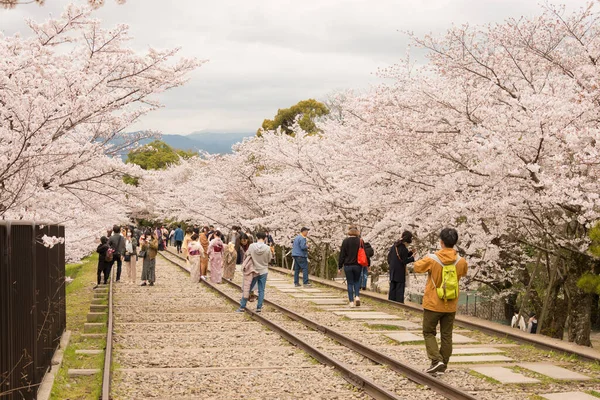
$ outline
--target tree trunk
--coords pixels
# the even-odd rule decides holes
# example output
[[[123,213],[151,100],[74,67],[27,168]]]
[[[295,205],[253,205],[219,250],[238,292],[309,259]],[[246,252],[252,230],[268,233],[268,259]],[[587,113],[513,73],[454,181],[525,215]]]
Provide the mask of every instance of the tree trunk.
[[[539,319],[537,332],[551,337],[562,339],[564,331],[564,322],[566,318],[566,301],[558,298],[562,282],[558,276],[558,259],[552,264],[548,255],[546,253],[546,264],[550,273],[548,286],[546,290],[546,295],[542,307],[542,311]],[[563,309],[563,313],[559,312],[559,309]]]
[[[575,257],[569,260],[568,268],[566,273],[565,288],[569,296],[569,307],[568,312],[569,318],[568,341],[577,343],[578,345],[591,346],[590,334],[591,332],[591,318],[593,295],[583,292],[577,285],[578,279],[586,272],[591,270],[585,259],[579,257]]]
[[[542,251],[538,251],[537,259],[531,276],[528,283],[527,288],[522,298],[519,310],[517,321],[520,321],[521,316],[523,315],[524,309],[528,304],[529,297],[531,292],[533,283],[536,278],[538,270],[540,267],[541,263]]]

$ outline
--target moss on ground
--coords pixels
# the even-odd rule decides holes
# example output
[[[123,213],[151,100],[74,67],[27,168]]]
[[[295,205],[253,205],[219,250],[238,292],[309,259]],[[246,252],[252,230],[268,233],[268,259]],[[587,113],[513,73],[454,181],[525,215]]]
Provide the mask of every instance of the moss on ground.
[[[80,264],[68,264],[65,271],[66,275],[74,279],[66,288],[67,329],[71,331],[71,336],[69,344],[65,352],[62,365],[56,376],[50,399],[97,399],[101,396],[102,377],[101,373],[93,376],[69,377],[67,373],[69,369],[103,369],[104,353],[96,355],[84,355],[76,354],[75,350],[104,350],[106,343],[105,339],[89,339],[82,336],[93,296],[93,285],[96,280],[96,274],[98,259],[96,255],[84,259]]]

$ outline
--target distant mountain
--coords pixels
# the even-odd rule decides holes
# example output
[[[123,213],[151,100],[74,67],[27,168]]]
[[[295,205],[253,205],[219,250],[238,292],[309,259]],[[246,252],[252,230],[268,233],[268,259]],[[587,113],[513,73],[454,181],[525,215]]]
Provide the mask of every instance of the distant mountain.
[[[240,142],[245,138],[255,136],[255,132],[241,132],[236,133],[224,132],[212,132],[198,131],[185,136],[175,135],[163,135],[163,140],[174,147],[181,148],[171,144],[168,140],[171,140],[170,136],[182,137],[190,140],[196,143],[197,147],[212,154],[222,154],[231,153],[232,151],[231,147],[235,144]]]
[[[231,153],[233,145],[240,142],[245,138],[255,136],[253,132],[232,133],[206,132],[201,131],[199,132],[194,132],[188,135],[178,135],[166,134],[162,135],[162,140],[172,147],[178,149],[198,151],[202,150],[212,154],[222,154]],[[150,139],[140,142],[144,144],[148,143],[155,139]]]
[[[245,138],[255,136],[255,132],[241,132],[237,133],[223,132],[211,132],[199,131],[186,135],[178,135],[168,134],[162,135],[162,140],[175,149],[190,150],[197,152],[202,150],[212,154],[224,154],[231,153],[233,145],[240,142]],[[156,139],[146,139],[139,142],[143,145],[149,143]],[[128,150],[120,155],[124,161],[127,157]]]

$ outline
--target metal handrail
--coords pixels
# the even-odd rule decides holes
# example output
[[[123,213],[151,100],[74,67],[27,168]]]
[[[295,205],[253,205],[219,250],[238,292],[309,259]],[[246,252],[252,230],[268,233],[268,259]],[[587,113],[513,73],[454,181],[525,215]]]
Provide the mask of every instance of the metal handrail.
[[[108,321],[105,352],[102,385],[102,393],[101,400],[110,400],[111,378],[112,352],[113,321],[113,275],[113,270],[110,277],[108,304]]]

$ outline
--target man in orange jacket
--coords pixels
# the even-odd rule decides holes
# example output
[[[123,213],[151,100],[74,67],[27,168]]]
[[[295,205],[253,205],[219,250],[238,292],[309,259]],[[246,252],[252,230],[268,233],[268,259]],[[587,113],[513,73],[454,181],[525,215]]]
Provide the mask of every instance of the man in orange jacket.
[[[467,274],[468,267],[466,260],[458,255],[454,247],[458,240],[458,232],[452,228],[444,228],[440,234],[440,240],[441,250],[414,263],[414,272],[421,273],[428,273],[428,277],[423,298],[423,334],[428,357],[431,361],[431,366],[425,371],[431,373],[442,372],[446,370],[452,351],[452,333],[459,295],[454,299],[441,299],[438,295],[437,290],[442,284],[442,277],[443,265],[455,265],[458,280]],[[436,339],[436,333],[438,321],[440,325],[441,345],[439,349]]]

